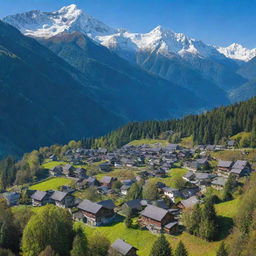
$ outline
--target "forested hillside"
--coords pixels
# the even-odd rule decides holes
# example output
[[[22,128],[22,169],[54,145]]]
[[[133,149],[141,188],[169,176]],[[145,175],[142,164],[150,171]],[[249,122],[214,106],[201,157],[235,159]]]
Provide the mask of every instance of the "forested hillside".
[[[96,139],[87,139],[83,140],[84,146],[91,147],[89,146],[98,147],[108,147],[112,148],[119,147],[135,139],[152,138],[158,137],[164,132],[171,130],[179,134],[180,137],[184,137],[193,136],[193,140],[195,144],[218,144],[225,143],[226,140],[232,136],[243,131],[248,132],[252,132],[250,140],[248,142],[248,146],[255,147],[256,139],[256,98],[249,99],[250,100],[225,107],[221,107],[209,112],[198,115],[190,115],[182,119],[163,121],[157,121],[137,122],[131,123],[103,137]]]

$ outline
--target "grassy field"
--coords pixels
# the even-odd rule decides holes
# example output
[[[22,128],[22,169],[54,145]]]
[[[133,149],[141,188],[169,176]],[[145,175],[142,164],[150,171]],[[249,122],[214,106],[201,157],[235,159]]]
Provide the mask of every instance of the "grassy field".
[[[49,161],[49,162],[42,164],[42,168],[49,169],[51,169],[59,165],[64,165],[68,164],[67,162],[59,161]]]
[[[74,181],[68,178],[62,177],[57,177],[55,178],[51,178],[34,185],[31,186],[30,189],[35,190],[45,191],[50,190],[58,190],[59,187],[65,185],[72,185]]]
[[[221,216],[232,218],[237,214],[239,207],[239,198],[236,198],[236,199],[229,201],[218,204],[215,205],[216,213]]]
[[[142,230],[130,228],[130,229],[126,228],[123,223],[117,223],[111,226],[99,227],[96,228],[87,226],[84,224],[77,223],[74,225],[82,225],[88,237],[90,238],[94,232],[99,232],[106,236],[112,243],[117,239],[120,238],[126,241],[134,246],[139,249],[138,254],[140,256],[149,256],[151,248],[154,242],[157,238],[157,235],[155,235],[146,230]],[[194,236],[192,236],[186,233],[176,236],[166,235],[173,249],[176,248],[178,241],[182,240],[189,251],[189,256],[215,256],[217,247],[218,249],[219,242],[214,242],[210,243],[203,240]]]
[[[189,137],[182,138],[180,143],[178,144],[181,146],[187,148],[193,148],[193,143],[194,145],[193,141],[193,137],[191,136]]]
[[[163,146],[167,146],[169,144],[167,140],[163,140],[149,139],[143,139],[139,140],[135,140],[130,142],[129,145],[138,146],[146,144],[147,145],[152,145],[158,143],[162,145]]]
[[[167,186],[175,188],[175,181],[176,179],[182,177],[186,172],[187,174],[188,170],[184,168],[173,168],[169,170],[169,177],[163,178],[152,178],[152,180],[154,180],[165,183]]]
[[[104,173],[101,173],[95,176],[99,180],[103,178],[105,176],[109,176],[114,177],[120,179],[118,180],[132,179],[136,177],[136,170],[134,170],[123,168],[124,169],[119,168],[121,169],[115,169],[112,171]]]
[[[256,149],[237,149],[233,150],[229,150],[214,152],[211,153],[212,157],[219,160],[227,160],[234,161],[238,159],[241,160],[245,160],[249,161],[252,165],[253,168],[256,168]]]

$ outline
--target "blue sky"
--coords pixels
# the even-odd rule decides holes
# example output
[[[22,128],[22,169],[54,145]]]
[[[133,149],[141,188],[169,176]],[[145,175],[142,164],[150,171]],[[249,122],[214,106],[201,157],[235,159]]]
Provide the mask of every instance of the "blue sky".
[[[182,32],[192,37],[202,40],[207,43],[223,46],[226,46],[234,42],[240,43],[247,47],[252,48],[256,47],[256,18],[255,14],[256,8],[256,0],[72,0],[0,0],[0,18],[10,14],[36,9],[46,11],[50,11],[58,9],[63,6],[74,3],[84,10],[88,13],[113,27],[120,27],[125,28],[133,32],[147,32],[159,25],[169,28],[176,32]]]

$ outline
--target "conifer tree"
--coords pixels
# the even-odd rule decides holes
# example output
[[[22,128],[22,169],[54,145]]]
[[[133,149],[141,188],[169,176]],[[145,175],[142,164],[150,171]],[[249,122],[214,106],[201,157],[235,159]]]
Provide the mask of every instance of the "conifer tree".
[[[173,256],[188,256],[188,253],[182,241],[180,241],[177,246],[176,250],[175,251],[175,255]]]
[[[72,248],[71,252],[70,253],[71,256],[87,256],[89,255],[89,251],[88,246],[87,239],[83,231],[80,227],[76,232],[76,235],[73,241]]]
[[[162,233],[158,239],[157,239],[153,245],[150,255],[153,256],[172,256],[172,250],[170,245],[163,234]]]
[[[228,256],[228,253],[225,246],[224,242],[222,242],[219,247],[217,252],[216,256]]]

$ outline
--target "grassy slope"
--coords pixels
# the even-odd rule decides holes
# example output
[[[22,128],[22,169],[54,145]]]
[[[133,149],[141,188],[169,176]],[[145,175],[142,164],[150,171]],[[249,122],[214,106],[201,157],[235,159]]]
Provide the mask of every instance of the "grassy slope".
[[[238,159],[242,160],[246,160],[250,162],[251,163],[253,168],[256,168],[256,149],[236,149],[234,150],[228,150],[224,151],[212,152],[211,155],[216,159],[226,160],[230,160],[234,161]]]
[[[163,146],[164,146],[168,145],[168,141],[166,140],[161,140],[157,139],[159,140],[153,139],[142,139],[140,140],[135,140],[130,142],[129,145],[138,146],[146,144],[147,145],[152,145],[158,143],[162,145]]]
[[[35,190],[39,190],[43,191],[50,190],[56,190],[61,186],[66,185],[70,185],[74,182],[71,179],[63,177],[57,177],[55,178],[51,178],[37,184],[31,186],[30,189]]]
[[[169,177],[163,178],[152,178],[152,180],[154,180],[159,181],[164,183],[168,186],[173,187],[175,187],[175,180],[180,177],[182,177],[186,172],[187,174],[188,170],[184,168],[171,168],[173,169],[169,170]]]

